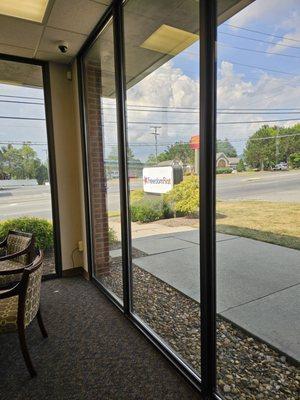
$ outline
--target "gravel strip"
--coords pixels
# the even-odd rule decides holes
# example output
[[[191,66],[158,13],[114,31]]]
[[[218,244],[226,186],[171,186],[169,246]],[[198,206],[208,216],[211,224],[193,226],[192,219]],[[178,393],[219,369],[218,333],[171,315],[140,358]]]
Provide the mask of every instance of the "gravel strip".
[[[218,357],[217,363],[219,392],[225,399],[236,400],[247,399],[245,400],[255,399],[269,400],[273,399],[286,400],[299,400],[299,394],[300,376],[299,369],[283,355],[258,340],[253,338],[231,324],[218,315],[217,322],[217,335]],[[133,264],[133,307],[136,314],[197,371],[200,372],[200,314],[199,303],[188,297],[137,266]],[[122,288],[121,257],[111,259],[111,274],[101,278],[101,283],[122,299]]]
[[[55,261],[54,250],[52,249],[53,250],[48,250],[44,253],[43,272],[44,275],[53,274],[55,274]]]

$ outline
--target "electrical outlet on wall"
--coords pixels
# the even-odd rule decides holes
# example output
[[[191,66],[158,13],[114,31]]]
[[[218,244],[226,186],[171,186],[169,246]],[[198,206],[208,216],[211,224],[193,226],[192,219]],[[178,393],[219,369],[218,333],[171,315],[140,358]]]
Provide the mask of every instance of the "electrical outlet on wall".
[[[83,252],[84,248],[83,243],[83,241],[79,241],[78,244],[78,250],[81,252]]]

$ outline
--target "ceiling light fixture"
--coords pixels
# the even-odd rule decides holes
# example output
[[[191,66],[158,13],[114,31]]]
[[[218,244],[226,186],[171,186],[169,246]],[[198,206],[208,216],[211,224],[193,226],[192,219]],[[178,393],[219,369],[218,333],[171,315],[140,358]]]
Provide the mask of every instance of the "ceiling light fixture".
[[[41,23],[43,20],[48,3],[49,0],[0,0],[0,14],[13,17],[19,18]]]
[[[175,56],[187,48],[199,39],[199,35],[180,29],[167,25],[163,24],[146,39],[141,45],[141,47],[147,49],[162,53],[171,55]]]

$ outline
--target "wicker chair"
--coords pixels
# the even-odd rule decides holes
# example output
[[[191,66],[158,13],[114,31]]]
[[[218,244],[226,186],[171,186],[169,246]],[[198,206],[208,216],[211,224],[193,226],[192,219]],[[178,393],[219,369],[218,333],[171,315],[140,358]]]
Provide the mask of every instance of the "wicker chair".
[[[10,230],[7,236],[0,244],[0,287],[7,285],[20,280],[25,266],[30,264],[33,261],[35,252],[35,243],[33,234],[29,233],[21,232]]]
[[[24,268],[24,271],[20,282],[12,288],[7,290],[0,290],[0,333],[16,332],[18,333],[21,349],[26,365],[31,376],[32,377],[36,376],[36,372],[33,366],[26,343],[25,330],[36,316],[42,334],[45,339],[48,336],[42,320],[40,308],[40,298],[42,271],[43,254],[41,251],[37,256],[32,264]]]

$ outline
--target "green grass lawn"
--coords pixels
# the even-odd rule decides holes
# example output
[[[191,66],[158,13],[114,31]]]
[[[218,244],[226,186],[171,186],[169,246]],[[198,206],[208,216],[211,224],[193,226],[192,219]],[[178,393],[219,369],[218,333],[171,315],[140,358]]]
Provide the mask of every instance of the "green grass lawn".
[[[300,203],[290,203],[259,201],[219,201],[217,204],[217,231],[219,232],[246,237],[300,250]]]

